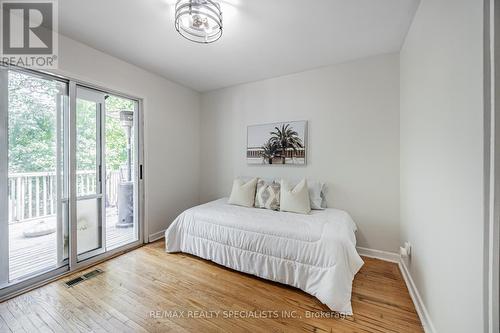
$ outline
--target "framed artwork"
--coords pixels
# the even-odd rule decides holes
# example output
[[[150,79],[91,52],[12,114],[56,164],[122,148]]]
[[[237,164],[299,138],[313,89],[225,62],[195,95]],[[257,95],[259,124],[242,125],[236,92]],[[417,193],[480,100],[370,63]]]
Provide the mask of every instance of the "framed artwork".
[[[306,165],[306,155],[307,121],[290,121],[274,123],[247,126],[247,163],[252,164],[269,165],[273,164],[290,165]]]

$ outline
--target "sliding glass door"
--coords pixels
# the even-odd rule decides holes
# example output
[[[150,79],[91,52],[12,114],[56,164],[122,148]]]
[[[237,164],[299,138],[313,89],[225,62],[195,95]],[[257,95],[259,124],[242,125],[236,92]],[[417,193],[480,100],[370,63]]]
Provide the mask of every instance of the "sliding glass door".
[[[66,161],[63,153],[67,148],[67,135],[65,123],[68,109],[68,82],[43,75],[0,67],[0,207],[0,287],[67,265],[68,251],[68,237],[67,192]]]
[[[105,98],[104,128],[103,126],[105,159],[105,189],[106,195],[104,216],[106,220],[106,249],[110,250],[138,240],[139,236],[138,200],[139,168],[137,143],[138,131],[138,102],[131,99],[110,94]]]
[[[76,181],[77,261],[81,261],[112,249],[137,241],[139,236],[137,199],[138,195],[138,158],[136,146],[136,129],[138,102],[130,99],[109,94],[88,87],[76,86]]]
[[[78,86],[76,93],[76,141],[76,197],[77,249],[78,261],[97,255],[105,251],[105,238],[103,213],[103,199],[104,191],[102,175],[103,168],[102,129],[104,101],[105,95],[100,92]]]
[[[79,268],[104,258],[108,255],[142,243],[141,213],[142,209],[142,152],[140,148],[140,117],[138,100],[46,74],[17,68],[0,66],[0,300],[12,293],[59,274]]]

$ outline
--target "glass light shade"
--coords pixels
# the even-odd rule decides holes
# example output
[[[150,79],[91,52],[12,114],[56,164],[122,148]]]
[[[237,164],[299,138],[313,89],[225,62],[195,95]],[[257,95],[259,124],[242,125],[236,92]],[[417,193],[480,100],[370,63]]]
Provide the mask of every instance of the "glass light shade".
[[[203,43],[211,43],[217,41],[222,35],[223,28],[222,21],[222,12],[218,3],[210,0],[178,0],[176,4],[175,17],[175,28],[185,38],[194,42]]]

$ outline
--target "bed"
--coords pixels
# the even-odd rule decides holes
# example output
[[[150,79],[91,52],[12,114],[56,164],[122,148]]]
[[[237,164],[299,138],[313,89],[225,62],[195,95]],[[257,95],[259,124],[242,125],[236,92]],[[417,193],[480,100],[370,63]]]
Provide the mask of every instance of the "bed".
[[[364,263],[355,249],[356,240],[355,236],[356,226],[347,212],[335,209],[314,210],[308,215],[274,211],[266,209],[240,207],[227,204],[227,197],[185,210],[180,214],[165,232],[166,252],[185,252],[206,259],[235,270],[296,287],[316,297],[332,310],[348,315],[352,315],[351,296],[353,278]]]

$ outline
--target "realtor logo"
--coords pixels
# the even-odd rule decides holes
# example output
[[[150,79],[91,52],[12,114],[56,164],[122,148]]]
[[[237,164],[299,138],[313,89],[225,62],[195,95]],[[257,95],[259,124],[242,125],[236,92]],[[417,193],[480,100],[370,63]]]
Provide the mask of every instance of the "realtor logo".
[[[57,68],[57,14],[56,10],[57,4],[55,0],[33,1],[0,0],[1,37],[1,60],[5,63],[23,67],[50,68]]]

